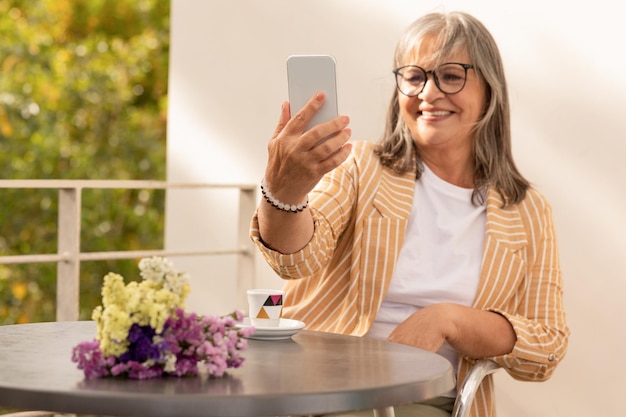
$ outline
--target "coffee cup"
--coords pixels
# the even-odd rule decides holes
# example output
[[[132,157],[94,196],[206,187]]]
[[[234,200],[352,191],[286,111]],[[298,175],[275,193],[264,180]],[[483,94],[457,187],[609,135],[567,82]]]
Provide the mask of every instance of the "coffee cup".
[[[259,327],[279,327],[285,294],[283,290],[269,289],[248,289],[247,296],[249,311],[249,317],[252,326]]]

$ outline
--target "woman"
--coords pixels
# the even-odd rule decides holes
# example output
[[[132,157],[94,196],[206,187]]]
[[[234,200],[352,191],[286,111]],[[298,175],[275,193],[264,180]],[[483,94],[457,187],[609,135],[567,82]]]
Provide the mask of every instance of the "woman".
[[[469,14],[457,12],[428,14],[410,25],[398,43],[394,59],[396,83],[382,140],[377,144],[349,141],[349,119],[344,115],[304,132],[306,124],[323,104],[324,94],[318,94],[290,120],[288,103],[283,104],[280,120],[269,145],[269,158],[262,186],[264,197],[252,222],[251,236],[275,271],[287,281],[285,316],[305,322],[308,329],[382,338],[441,353],[457,368],[457,379],[460,383],[476,358],[491,357],[516,379],[535,381],[548,379],[565,354],[569,332],[563,312],[561,278],[556,239],[550,204],[519,173],[512,159],[508,94],[498,47],[485,27]],[[455,391],[426,405],[417,404],[396,412],[412,415],[449,415]],[[494,413],[492,380],[486,379],[473,405],[473,416],[490,416]],[[321,137],[334,136],[320,144]]]

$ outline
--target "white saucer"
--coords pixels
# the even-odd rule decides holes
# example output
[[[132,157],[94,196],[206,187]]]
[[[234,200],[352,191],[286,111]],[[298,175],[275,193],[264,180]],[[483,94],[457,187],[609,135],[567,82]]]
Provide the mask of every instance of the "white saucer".
[[[296,320],[281,318],[278,327],[255,327],[255,332],[247,338],[249,339],[264,340],[278,340],[287,339],[298,332],[305,327],[305,323]],[[251,327],[251,325],[249,317],[244,317],[242,323],[236,325],[237,328]]]

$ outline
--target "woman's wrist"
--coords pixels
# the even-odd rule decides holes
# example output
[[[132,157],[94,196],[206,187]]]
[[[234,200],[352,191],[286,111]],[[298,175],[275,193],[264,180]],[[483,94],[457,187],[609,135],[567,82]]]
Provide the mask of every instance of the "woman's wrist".
[[[298,204],[291,204],[283,202],[276,198],[270,190],[266,182],[265,177],[261,181],[261,186],[260,186],[262,194],[267,203],[268,203],[273,207],[279,210],[292,213],[297,213],[303,211],[308,205],[308,196],[305,197],[304,201]]]

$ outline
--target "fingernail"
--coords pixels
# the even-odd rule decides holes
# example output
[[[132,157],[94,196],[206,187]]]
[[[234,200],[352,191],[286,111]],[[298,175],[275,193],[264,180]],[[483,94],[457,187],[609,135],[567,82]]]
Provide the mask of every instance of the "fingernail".
[[[318,101],[323,101],[325,97],[324,93],[321,92],[316,94],[315,99]]]
[[[350,120],[348,116],[341,116],[340,120],[342,124],[347,126],[349,124]]]

